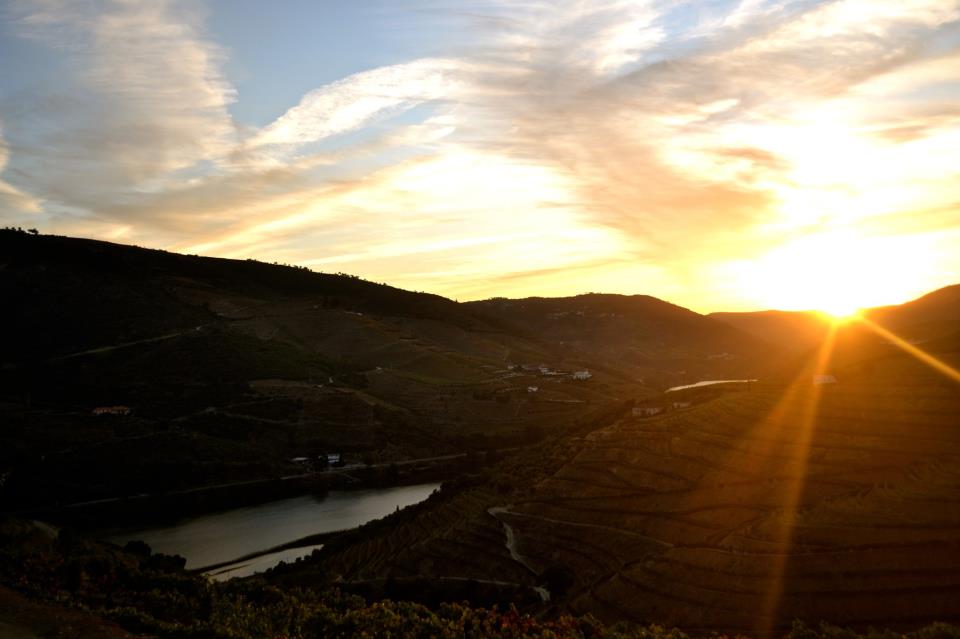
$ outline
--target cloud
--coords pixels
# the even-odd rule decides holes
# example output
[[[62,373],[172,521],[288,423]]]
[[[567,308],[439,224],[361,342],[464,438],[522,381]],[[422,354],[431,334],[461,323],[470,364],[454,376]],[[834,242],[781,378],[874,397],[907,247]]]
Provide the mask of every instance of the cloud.
[[[515,157],[535,158],[563,173],[578,192],[578,203],[593,221],[618,229],[634,239],[640,253],[665,261],[687,262],[695,252],[701,260],[750,249],[744,239],[778,216],[783,192],[770,184],[791,184],[796,163],[816,162],[826,147],[800,158],[774,143],[789,130],[801,135],[810,125],[804,112],[849,94],[865,82],[913,64],[925,57],[925,43],[956,24],[957,3],[920,2],[906,10],[902,3],[843,1],[794,7],[781,3],[742,2],[730,15],[690,24],[636,57],[634,65],[611,77],[604,62],[610,52],[592,45],[590,33],[610,33],[606,24],[631,25],[634,19],[624,7],[587,10],[591,3],[576,3],[568,13],[544,7],[544,16],[531,15],[513,26],[528,37],[507,33],[503,50],[495,52],[490,73],[475,78],[492,98],[475,119],[489,131],[510,132],[485,144],[502,147]],[[644,8],[646,28],[663,30],[681,19],[663,4]],[[903,113],[891,113],[886,126],[896,127]]]
[[[238,134],[227,109],[236,94],[221,72],[225,53],[205,36],[202,26],[203,16],[188,7],[169,1],[118,0],[101,2],[44,1],[15,3],[12,13],[20,34],[60,51],[72,73],[62,86],[49,88],[53,96],[71,96],[69,109],[58,108],[45,120],[32,113],[22,116],[25,127],[30,127],[33,138],[18,145],[30,149],[24,156],[26,179],[61,204],[93,211],[117,193],[154,187],[151,181],[223,156],[238,142]],[[35,102],[48,105],[57,101],[38,95]]]
[[[0,180],[0,209],[6,222],[12,224],[23,223],[24,214],[35,214],[41,212],[42,202],[38,199],[13,186],[7,182]],[[3,136],[2,122],[0,122],[0,177],[4,172],[8,163],[9,151]]]
[[[295,107],[257,133],[248,145],[254,149],[265,146],[298,147],[338,134],[354,130],[377,118],[407,109],[427,101],[451,97],[455,90],[456,61],[440,59],[420,59],[411,62],[377,68],[358,73],[307,93]]]
[[[929,234],[956,222],[953,204],[960,199],[960,78],[956,55],[960,2],[927,0],[906,4],[892,0],[741,0],[737,2],[484,2],[461,14],[455,46],[422,46],[423,57],[358,72],[310,91],[280,117],[260,129],[239,128],[228,113],[236,94],[223,72],[226,53],[205,32],[203,13],[179,2],[73,2],[48,0],[15,6],[20,31],[60,51],[74,72],[72,79],[31,103],[0,102],[15,134],[7,174],[21,191],[0,190],[0,199],[38,194],[19,203],[49,210],[63,230],[94,229],[97,234],[184,250],[309,264],[464,297],[497,294],[496,287],[557,293],[596,290],[658,293],[699,309],[719,301],[717,277],[794,235],[858,226],[874,234],[903,232],[911,211],[938,211],[923,217]],[[446,10],[431,2],[423,16]]]

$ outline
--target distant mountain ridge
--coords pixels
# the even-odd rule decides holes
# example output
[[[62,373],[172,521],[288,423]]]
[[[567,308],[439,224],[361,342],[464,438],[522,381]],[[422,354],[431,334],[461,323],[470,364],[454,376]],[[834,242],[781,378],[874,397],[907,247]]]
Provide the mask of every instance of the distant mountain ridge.
[[[630,372],[635,377],[662,381],[661,385],[693,379],[708,379],[732,375],[757,375],[768,369],[766,361],[777,349],[738,328],[648,295],[588,294],[557,298],[494,299],[467,303],[467,305],[501,321],[510,322],[573,353],[586,354],[607,364]]]
[[[330,450],[377,462],[515,446],[584,422],[624,402],[652,397],[669,386],[709,379],[768,378],[796,370],[786,343],[799,337],[774,338],[742,322],[734,326],[649,296],[589,294],[563,298],[495,299],[465,303],[339,275],[253,261],[200,257],[97,241],[2,230],[0,234],[0,294],[8,304],[0,318],[0,413],[8,427],[0,432],[0,473],[9,473],[5,493],[19,504],[54,499],[65,501],[115,496],[118,490],[147,492],[297,472],[290,459]],[[911,340],[950,338],[951,314],[960,287],[951,287],[905,306],[876,310],[877,315]],[[129,413],[108,418],[95,414],[98,408],[118,406]],[[571,373],[586,370],[589,378],[576,383]]]
[[[890,330],[900,333],[907,339],[929,339],[946,335],[960,330],[960,285],[952,285],[934,291],[902,304],[878,307],[862,310],[862,316]],[[830,316],[814,311],[790,311],[769,310],[750,312],[713,312],[709,316],[763,340],[794,352],[809,349],[820,343],[829,331],[832,323]]]
[[[321,275],[294,267],[172,254],[101,242],[1,231],[0,294],[12,303],[0,319],[4,346],[0,353],[0,509],[10,510],[159,494],[306,474],[303,459],[325,459],[328,451],[375,472],[401,460],[455,455],[461,474],[421,507],[329,540],[308,559],[277,569],[264,577],[277,586],[348,586],[396,592],[397,583],[426,584],[468,600],[482,583],[528,593],[538,612],[573,611],[609,620],[654,621],[702,632],[778,636],[796,618],[902,629],[931,619],[960,620],[960,472],[959,397],[955,380],[930,365],[930,357],[960,369],[960,287],[945,288],[906,305],[870,310],[866,317],[898,335],[896,340],[853,322],[822,343],[823,326],[804,314],[762,313],[707,317],[650,296],[588,295],[463,303],[338,275]],[[675,382],[754,377],[763,381],[660,392]],[[819,343],[831,345],[829,385],[813,384]]]
[[[618,402],[647,396],[673,382],[720,374],[755,361],[760,342],[712,320],[650,297],[594,296],[530,303],[507,312],[503,302],[461,304],[436,295],[411,292],[349,276],[315,273],[302,268],[251,261],[198,257],[93,240],[31,234],[0,230],[0,294],[9,304],[0,318],[0,411],[9,427],[0,433],[0,472],[11,472],[5,491],[15,502],[70,501],[115,496],[120,491],[148,492],[298,472],[289,459],[329,450],[381,461],[514,446],[580,422]],[[713,359],[709,335],[728,337],[728,355]],[[605,347],[606,335],[634,334],[617,347]],[[105,406],[129,412],[110,417],[94,414]],[[573,383],[572,371],[590,370],[588,381]],[[545,312],[571,313],[558,320],[540,317]]]

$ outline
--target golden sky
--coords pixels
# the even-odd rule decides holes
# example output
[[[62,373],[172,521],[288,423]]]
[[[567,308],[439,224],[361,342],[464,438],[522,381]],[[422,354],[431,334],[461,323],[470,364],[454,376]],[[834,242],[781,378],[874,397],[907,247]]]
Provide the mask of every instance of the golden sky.
[[[606,292],[651,294],[699,311],[854,307],[902,302],[960,278],[960,1],[886,0],[677,2],[387,3],[337,10],[298,1],[270,3],[271,16],[251,2],[17,2],[2,14],[0,56],[20,56],[24,69],[0,82],[0,223],[191,253],[294,263],[461,299]]]

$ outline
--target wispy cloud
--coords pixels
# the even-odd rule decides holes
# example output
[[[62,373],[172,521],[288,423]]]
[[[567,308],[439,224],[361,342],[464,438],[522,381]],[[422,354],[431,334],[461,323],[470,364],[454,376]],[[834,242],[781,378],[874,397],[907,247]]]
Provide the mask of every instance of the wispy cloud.
[[[355,130],[376,118],[396,113],[431,100],[453,97],[457,65],[454,61],[439,59],[420,59],[412,62],[377,68],[352,75],[344,79],[307,93],[296,106],[257,133],[249,143],[249,148],[279,147],[283,150],[295,149],[331,136]]]
[[[25,167],[31,182],[58,204],[92,212],[104,203],[133,190],[149,189],[173,171],[189,169],[198,163],[224,156],[239,140],[227,108],[236,96],[221,70],[225,52],[204,36],[201,14],[170,2],[113,1],[101,3],[46,0],[34,2],[16,2],[12,11],[21,34],[58,50],[72,72],[61,87],[48,87],[53,96],[71,96],[68,108],[58,108],[49,115],[30,113],[23,116],[33,128],[34,137],[29,141],[34,160]]]
[[[4,181],[0,180],[0,210],[8,210],[20,213],[33,214],[37,213],[41,210],[42,202],[19,189]],[[9,153],[8,147],[3,137],[3,131],[2,122],[0,122],[0,175],[2,175],[8,163]]]
[[[18,32],[59,51],[74,74],[29,105],[0,101],[0,113],[17,133],[0,197],[22,209],[40,209],[57,231],[96,234],[197,252],[278,259],[363,275],[458,297],[593,290],[655,293],[704,309],[764,303],[730,287],[729,275],[754,260],[780,263],[768,255],[803,237],[837,232],[890,246],[885,238],[908,237],[926,289],[960,273],[935,236],[960,226],[955,202],[960,201],[960,2],[938,0],[744,0],[725,2],[514,2],[491,0],[457,11],[463,42],[355,73],[309,91],[284,114],[259,129],[238,126],[229,107],[239,97],[224,73],[227,51],[213,41],[196,6],[172,1],[18,2],[12,11]],[[910,217],[923,211],[923,229],[914,231]],[[422,16],[445,11],[430,2]]]

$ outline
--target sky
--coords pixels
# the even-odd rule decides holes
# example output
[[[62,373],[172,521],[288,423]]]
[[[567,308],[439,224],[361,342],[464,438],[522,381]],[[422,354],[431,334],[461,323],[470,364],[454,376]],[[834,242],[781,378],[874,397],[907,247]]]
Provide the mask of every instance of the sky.
[[[960,280],[960,2],[931,0],[487,1],[151,0],[0,0],[0,224],[189,253],[290,263],[466,300],[601,292],[654,295],[698,311],[831,308],[899,303]]]

